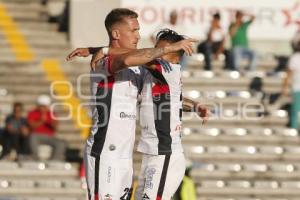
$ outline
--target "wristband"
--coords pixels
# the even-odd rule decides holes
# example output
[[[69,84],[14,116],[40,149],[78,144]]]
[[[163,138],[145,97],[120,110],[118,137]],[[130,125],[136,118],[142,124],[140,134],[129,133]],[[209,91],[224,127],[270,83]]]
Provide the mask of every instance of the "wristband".
[[[104,47],[103,46],[102,51],[105,56],[109,54],[109,47]]]

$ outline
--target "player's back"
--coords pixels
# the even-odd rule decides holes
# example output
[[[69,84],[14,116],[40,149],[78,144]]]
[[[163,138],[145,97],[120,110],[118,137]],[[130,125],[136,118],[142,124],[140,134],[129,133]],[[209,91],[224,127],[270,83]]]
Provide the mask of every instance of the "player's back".
[[[156,155],[164,155],[176,152],[182,152],[181,137],[180,133],[181,127],[182,101],[181,65],[177,64],[172,64],[162,60],[157,60],[156,69],[150,69],[143,86],[142,95],[142,101],[140,105],[140,122],[142,130],[141,138],[138,147],[138,151],[149,154]]]

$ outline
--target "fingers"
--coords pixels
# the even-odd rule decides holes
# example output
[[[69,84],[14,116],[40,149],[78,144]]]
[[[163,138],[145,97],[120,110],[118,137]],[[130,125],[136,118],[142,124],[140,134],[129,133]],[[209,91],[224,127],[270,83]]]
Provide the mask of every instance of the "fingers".
[[[193,52],[192,46],[189,44],[183,44],[182,47],[183,50],[185,51],[186,55],[191,56]]]
[[[95,71],[96,67],[96,61],[95,63],[92,59],[90,64],[92,71]]]
[[[80,50],[78,49],[77,49],[73,51],[67,56],[66,60],[68,61],[75,57],[76,56],[78,56]]]
[[[193,38],[190,38],[186,40],[193,43],[196,43],[200,41],[198,40]]]
[[[188,56],[191,56],[193,53],[194,52],[192,47],[193,45],[192,41],[193,42],[194,41],[198,41],[194,39],[188,39],[184,41],[182,45],[183,49]]]
[[[86,57],[90,55],[88,48],[78,48],[76,49],[67,56],[66,60],[68,61],[72,59],[77,56],[80,57]]]
[[[96,69],[96,65],[99,60],[93,59],[92,58],[90,65],[92,70],[95,71]]]
[[[210,112],[207,108],[205,108],[201,110],[200,113],[200,117],[203,119],[202,124],[202,125],[206,124],[209,118]]]
[[[93,71],[94,70],[95,71],[98,60],[99,62],[104,56],[104,55],[100,50],[99,52],[93,55],[92,59],[90,64]]]
[[[90,65],[93,71],[95,71],[96,67],[96,64],[98,60],[96,59],[97,55],[98,54],[94,54],[91,60],[91,61]]]

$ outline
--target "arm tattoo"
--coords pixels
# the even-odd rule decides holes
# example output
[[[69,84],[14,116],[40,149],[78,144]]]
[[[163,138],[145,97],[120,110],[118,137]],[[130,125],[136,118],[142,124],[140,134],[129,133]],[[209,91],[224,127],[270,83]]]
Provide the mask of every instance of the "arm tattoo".
[[[149,48],[145,49],[137,50],[135,54],[132,56],[137,57],[144,57],[152,60],[163,55],[164,53],[164,48]]]

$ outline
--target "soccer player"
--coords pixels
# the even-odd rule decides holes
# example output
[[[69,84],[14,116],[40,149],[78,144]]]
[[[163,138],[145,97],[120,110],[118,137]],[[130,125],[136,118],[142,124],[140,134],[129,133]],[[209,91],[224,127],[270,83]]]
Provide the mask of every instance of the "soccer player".
[[[182,102],[181,85],[181,75],[179,62],[184,51],[173,52],[162,55],[161,59],[157,59],[147,64],[149,56],[145,50],[130,50],[125,54],[119,54],[124,50],[110,48],[109,52],[114,55],[116,60],[127,60],[127,64],[117,65],[123,69],[131,64],[140,65],[144,63],[149,72],[145,77],[141,96],[142,100],[140,108],[140,121],[142,129],[142,135],[137,149],[144,154],[139,181],[135,199],[171,199],[182,179],[185,171],[185,161],[180,137],[182,108],[185,111],[196,111],[200,112],[200,116],[204,118],[208,116],[208,110],[197,103],[187,99]],[[168,29],[160,31],[157,37],[158,41],[156,45],[157,48],[167,48],[174,44],[184,40],[184,37],[171,30]],[[146,54],[146,60],[141,59]]]
[[[183,178],[185,171],[185,159],[181,142],[181,124],[182,111],[197,111],[201,117],[208,118],[208,110],[197,103],[182,97],[181,66],[179,63],[184,53],[183,50],[166,54],[149,64],[147,68],[150,73],[146,76],[141,96],[140,113],[140,123],[142,131],[137,150],[143,154],[143,158],[135,199],[140,200],[154,199],[159,200],[170,200],[179,186]],[[155,47],[162,48],[184,40],[184,37],[169,29],[164,29],[157,34],[157,42]]]
[[[147,63],[165,54],[183,49],[190,55],[192,51],[191,44],[194,40],[189,39],[175,43],[167,47],[136,50],[136,46],[139,39],[139,26],[136,13],[127,9],[113,9],[107,16],[105,20],[105,24],[110,40],[109,49],[118,52],[119,56],[114,57],[108,56],[101,60],[93,73],[103,75],[103,77],[92,79],[92,91],[93,99],[96,104],[93,114],[93,126],[91,130],[91,136],[88,138],[85,151],[85,158],[86,174],[88,187],[89,199],[129,199],[130,195],[132,180],[132,157],[134,142],[137,97],[139,89],[139,81],[143,73],[142,68],[134,67],[143,63]],[[70,59],[75,56],[87,56],[96,49],[76,49],[67,57]],[[108,47],[101,50],[108,52]],[[129,48],[132,52],[126,53]]]

